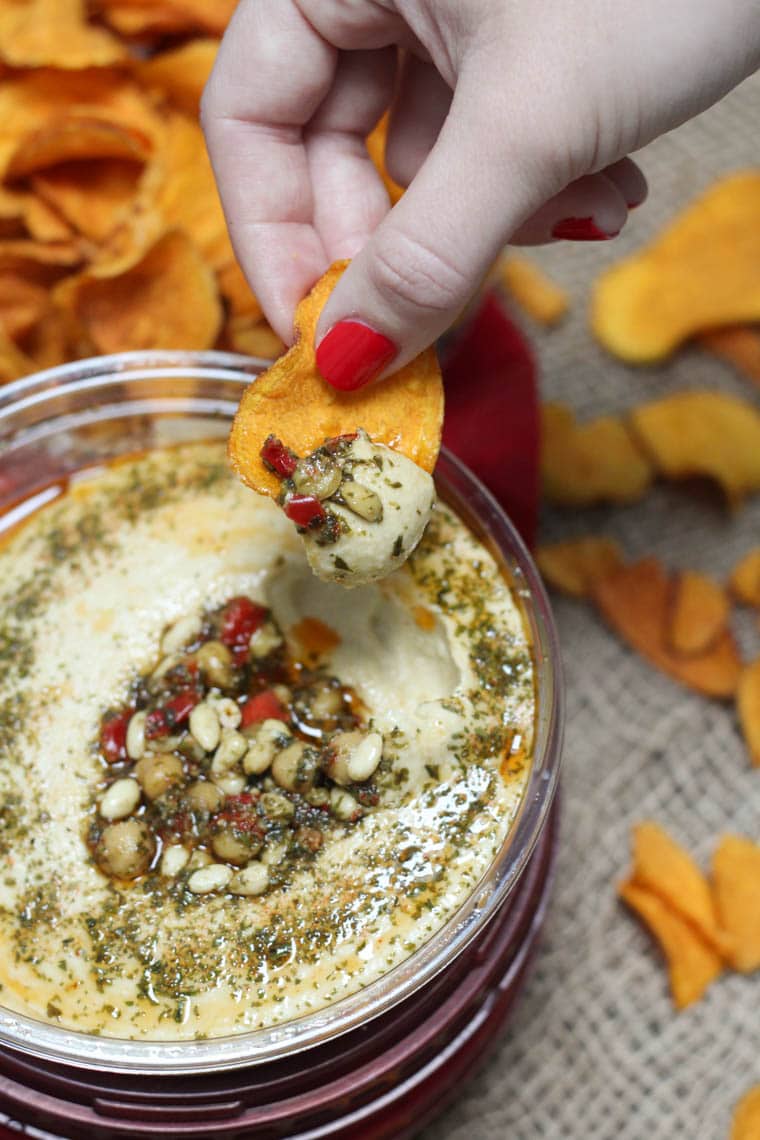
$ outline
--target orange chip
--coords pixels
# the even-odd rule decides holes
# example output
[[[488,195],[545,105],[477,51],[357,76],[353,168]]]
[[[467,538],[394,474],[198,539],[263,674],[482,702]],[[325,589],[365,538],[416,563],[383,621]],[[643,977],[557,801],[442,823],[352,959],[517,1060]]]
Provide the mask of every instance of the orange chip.
[[[235,8],[237,0],[98,0],[97,6],[101,14],[116,30],[125,35],[204,32],[221,35],[224,31]]]
[[[703,939],[719,953],[726,951],[728,941],[720,928],[713,898],[708,881],[687,851],[673,840],[671,836],[656,823],[647,821],[637,824],[633,829],[633,866],[630,878],[631,883],[658,896],[666,905],[694,927]]]
[[[233,261],[217,270],[217,277],[221,294],[227,302],[230,314],[234,317],[244,316],[253,321],[260,321],[263,315],[261,306],[251,289],[237,261]]]
[[[760,766],[760,657],[744,669],[738,682],[737,699],[737,709],[741,727],[753,766]]]
[[[265,320],[256,320],[247,316],[229,317],[225,325],[223,336],[224,345],[230,351],[268,361],[275,360],[286,350],[286,346]]]
[[[201,95],[210,74],[218,50],[219,40],[210,38],[200,38],[137,62],[135,66],[137,78],[147,87],[157,90],[179,109],[193,117],[198,114]]]
[[[719,392],[703,390],[690,390],[641,405],[630,413],[630,421],[637,436],[662,475],[674,479],[701,476],[713,479],[721,486],[730,502],[735,505],[746,493],[760,489],[760,413],[748,402]]]
[[[42,316],[49,304],[47,290],[37,283],[18,272],[9,271],[0,274],[0,325],[7,336],[16,341],[27,333]]]
[[[713,948],[703,940],[691,925],[675,912],[656,894],[629,881],[621,884],[619,888],[620,897],[645,923],[660,945],[668,962],[671,993],[676,1008],[682,1010],[702,997],[708,986],[722,973],[722,960]]]
[[[667,638],[670,647],[675,654],[689,655],[702,653],[709,649],[726,629],[729,615],[729,600],[723,588],[709,577],[687,570],[677,573],[675,580],[669,627]]]
[[[0,271],[20,270],[26,273],[36,269],[49,270],[51,276],[80,264],[83,259],[83,252],[79,243],[75,241],[46,242],[31,240],[9,240],[0,242]]]
[[[261,493],[276,496],[281,491],[280,481],[264,466],[259,453],[269,433],[275,433],[288,448],[303,456],[329,438],[364,428],[373,440],[391,446],[430,472],[434,467],[439,450],[443,410],[443,387],[435,350],[430,348],[387,379],[353,392],[336,391],[321,378],[315,363],[314,336],[319,314],[347,263],[338,262],[327,271],[297,308],[295,320],[296,340],[292,348],[246,389],[231,430],[229,452],[232,465],[244,483]]]
[[[511,255],[500,259],[499,266],[499,276],[502,284],[510,295],[527,314],[543,325],[550,326],[559,322],[569,309],[569,295],[551,280],[537,265],[525,258]]]
[[[760,851],[760,846],[745,837],[727,835],[722,837],[713,857],[713,884],[716,909],[721,927],[730,936],[731,946],[727,956],[732,967],[743,972],[752,972],[760,967]]]
[[[87,23],[84,0],[6,0],[0,10],[0,58],[13,67],[38,67],[53,66],[57,68],[74,69],[105,67],[122,62],[128,57],[125,47],[105,29]]]
[[[730,576],[730,587],[733,593],[738,600],[750,606],[760,606],[760,545],[750,550],[735,566]]]
[[[667,644],[667,635],[671,585],[664,569],[655,558],[647,558],[636,563],[618,568],[593,583],[592,594],[601,613],[618,635],[653,664],[685,685],[705,695],[720,698],[731,698],[736,690],[741,670],[741,663],[734,638],[729,631],[724,631],[707,651],[687,657],[674,654]]]
[[[143,167],[139,163],[118,159],[104,159],[95,161],[64,163],[35,174],[31,180],[32,188],[82,235],[96,242],[104,242],[118,225],[126,219],[135,202]]]
[[[622,565],[623,557],[619,544],[609,538],[601,536],[588,536],[539,546],[536,552],[536,561],[543,577],[549,585],[573,597],[580,598],[588,597],[594,581]]]
[[[735,1110],[729,1140],[760,1140],[760,1084],[748,1090],[738,1103]]]
[[[378,122],[373,130],[367,137],[365,141],[368,152],[384,183],[392,204],[394,204],[403,196],[404,188],[394,181],[387,172],[385,161],[385,154],[388,125],[388,113],[386,112]]]
[[[9,155],[5,178],[9,180],[25,177],[37,171],[65,162],[83,159],[116,158],[142,162],[150,155],[151,142],[141,131],[119,124],[75,114],[60,117],[23,137],[15,150]]]
[[[0,384],[20,378],[35,371],[35,365],[13,342],[0,325]]]
[[[692,335],[703,330],[760,320],[760,171],[751,170],[722,178],[683,212],[651,245],[603,273],[597,282],[592,301],[591,324],[596,335],[607,349],[632,364],[661,360]]]
[[[600,502],[626,503],[638,500],[650,485],[653,473],[650,462],[637,445],[621,420],[611,416],[602,417],[583,425],[578,425],[571,410],[560,403],[544,403],[542,410],[542,432],[541,465],[544,492],[549,501],[559,504],[580,506]]]
[[[33,363],[33,370],[41,370],[62,364],[71,357],[71,343],[74,338],[74,332],[71,322],[64,313],[50,304],[47,309],[23,339],[22,344],[25,353]],[[86,354],[91,354],[88,347]]]
[[[700,344],[735,367],[739,372],[745,375],[756,383],[760,384],[760,329],[740,326],[729,327],[722,329],[712,330],[699,334],[697,339]]]
[[[174,348],[203,349],[213,346],[220,326],[222,313],[214,276],[187,235],[181,231],[171,231],[162,237],[133,265],[116,274],[94,267],[77,277],[61,283],[56,294],[61,304],[81,322],[97,350],[104,353],[150,348]]]
[[[66,242],[74,236],[73,231],[64,218],[48,203],[40,197],[33,194],[28,196],[25,213],[25,224],[30,236],[39,242]]]

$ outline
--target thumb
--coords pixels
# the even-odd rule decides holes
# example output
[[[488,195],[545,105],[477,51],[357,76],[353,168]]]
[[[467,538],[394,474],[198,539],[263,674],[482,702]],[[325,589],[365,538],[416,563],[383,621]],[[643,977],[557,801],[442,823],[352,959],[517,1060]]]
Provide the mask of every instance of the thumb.
[[[560,188],[552,184],[548,163],[543,170],[537,162],[531,170],[523,148],[510,144],[508,111],[488,105],[496,85],[484,82],[482,74],[476,86],[460,76],[448,116],[435,144],[404,196],[384,219],[343,274],[323,309],[316,331],[317,364],[322,376],[336,388],[352,390],[404,365],[437,338],[451,324],[477,290],[503,244],[538,204]]]

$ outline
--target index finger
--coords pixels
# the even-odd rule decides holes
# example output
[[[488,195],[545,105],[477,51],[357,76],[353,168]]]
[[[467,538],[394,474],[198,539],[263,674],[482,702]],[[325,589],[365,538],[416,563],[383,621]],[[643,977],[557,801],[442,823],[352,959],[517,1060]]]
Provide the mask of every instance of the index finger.
[[[314,203],[302,130],[329,91],[337,63],[337,49],[325,41],[301,14],[293,0],[242,0],[227,30],[202,100],[203,126],[235,254],[277,333],[287,342],[292,341],[292,315],[296,305],[328,265],[328,256],[313,223]]]

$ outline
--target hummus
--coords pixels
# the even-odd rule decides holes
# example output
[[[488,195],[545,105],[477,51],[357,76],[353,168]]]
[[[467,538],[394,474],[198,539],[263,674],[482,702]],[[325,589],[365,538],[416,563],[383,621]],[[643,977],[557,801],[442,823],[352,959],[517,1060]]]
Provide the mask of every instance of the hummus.
[[[368,985],[421,947],[471,894],[508,835],[527,781],[535,711],[533,661],[520,614],[496,562],[451,509],[440,503],[413,557],[389,578],[350,590],[314,578],[295,529],[276,505],[242,487],[227,471],[222,444],[190,444],[153,453],[80,478],[12,535],[0,553],[0,859],[0,1000],[5,1008],[83,1031],[130,1038],[175,1040],[247,1031],[303,1016]],[[183,842],[158,832],[129,871],[103,858],[102,833],[125,811],[152,828],[166,793],[145,782],[112,732],[112,711],[156,702],[155,679],[170,675],[177,654],[184,669],[217,635],[231,644],[239,684],[268,687],[291,710],[286,734],[273,736],[280,754],[295,741],[322,759],[310,784],[252,759],[258,728],[231,765],[214,762],[220,745],[196,714],[194,730],[205,745],[191,748],[188,714],[177,702],[149,712],[153,745],[218,789],[219,818],[285,799],[297,826],[320,837],[286,835],[292,857],[265,836],[249,855],[220,843],[167,858]],[[203,694],[234,735],[244,735],[249,696],[204,673]],[[300,713],[299,694],[321,686],[341,698],[332,722]],[[269,615],[244,642],[229,614],[246,608]],[[348,763],[337,743],[341,734],[358,744]]]

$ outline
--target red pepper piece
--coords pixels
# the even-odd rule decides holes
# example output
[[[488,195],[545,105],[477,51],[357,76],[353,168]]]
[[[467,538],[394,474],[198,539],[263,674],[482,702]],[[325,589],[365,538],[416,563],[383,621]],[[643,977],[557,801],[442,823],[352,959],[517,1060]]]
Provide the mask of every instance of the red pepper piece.
[[[276,719],[287,721],[287,712],[275,693],[270,690],[265,690],[246,700],[241,709],[241,727],[244,728],[267,719]]]
[[[285,500],[284,511],[286,516],[298,526],[303,528],[307,528],[320,524],[327,516],[326,511],[319,500],[315,496],[305,495],[294,495]]]
[[[169,700],[162,706],[150,712],[146,718],[145,731],[146,738],[151,739],[172,734],[172,730],[185,722],[188,718],[191,711],[200,702],[200,694],[194,690],[184,690]]]
[[[331,438],[326,441],[324,446],[331,450],[336,449],[340,444],[352,442],[358,438],[358,432],[354,432],[352,433],[345,433]]]
[[[294,472],[298,462],[298,457],[274,435],[269,435],[265,441],[260,451],[261,458],[265,465],[279,477],[285,479],[290,477]]]
[[[113,712],[107,713],[102,722],[100,732],[100,746],[105,759],[109,764],[119,762],[127,759],[126,742],[126,735],[129,722],[133,713],[133,709],[127,709],[121,712]]]
[[[251,636],[263,623],[267,616],[267,608],[255,603],[245,596],[233,597],[226,605],[222,613],[220,640],[232,650],[236,664],[240,664],[246,659]]]
[[[226,797],[223,809],[214,816],[211,824],[218,825],[222,824],[242,834],[254,834],[263,839],[264,830],[261,822],[254,808],[259,797],[246,793]]]

